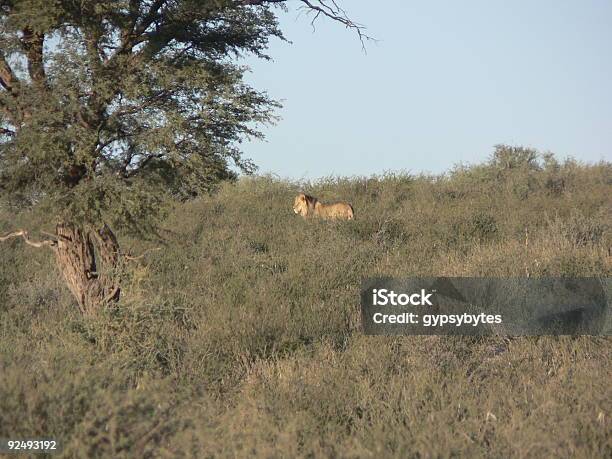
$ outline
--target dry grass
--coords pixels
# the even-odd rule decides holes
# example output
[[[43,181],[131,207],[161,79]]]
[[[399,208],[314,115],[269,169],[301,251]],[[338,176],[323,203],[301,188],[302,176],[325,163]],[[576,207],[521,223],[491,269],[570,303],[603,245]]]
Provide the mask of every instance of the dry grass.
[[[126,281],[126,292],[119,305],[92,318],[82,318],[57,275],[50,254],[13,241],[0,245],[0,437],[53,436],[63,441],[65,457],[610,457],[612,453],[612,394],[610,390],[612,343],[609,337],[474,338],[460,337],[366,337],[360,333],[358,288],[362,277],[375,275],[524,276],[610,276],[612,165],[540,162],[498,155],[485,165],[457,169],[443,177],[386,176],[369,178],[328,179],[312,184],[297,184],[262,176],[223,186],[215,195],[177,206],[165,223],[167,246],[133,266]],[[328,201],[349,199],[356,210],[354,222],[304,221],[292,213],[291,204],[299,188]],[[26,213],[14,215],[0,208],[0,232],[20,226],[38,227],[43,217]],[[144,243],[124,239],[124,246],[146,247]]]

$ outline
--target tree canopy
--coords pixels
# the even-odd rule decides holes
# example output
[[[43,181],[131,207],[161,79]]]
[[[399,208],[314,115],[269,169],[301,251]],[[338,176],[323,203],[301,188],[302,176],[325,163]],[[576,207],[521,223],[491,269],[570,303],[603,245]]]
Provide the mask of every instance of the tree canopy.
[[[255,166],[241,155],[239,144],[246,137],[262,137],[258,127],[274,120],[273,110],[279,105],[264,93],[244,84],[245,67],[238,64],[238,58],[249,54],[264,58],[270,38],[283,39],[273,7],[284,7],[283,0],[0,0],[0,195],[14,201],[44,208],[57,226],[51,240],[38,243],[30,240],[26,229],[0,236],[1,241],[21,236],[29,245],[51,247],[67,284],[84,313],[97,310],[100,305],[119,300],[123,256],[112,227],[143,235],[154,233],[159,213],[168,197],[185,198],[209,189],[217,181],[235,176],[235,169],[250,173]],[[356,31],[363,41],[363,27],[352,22],[334,0],[299,0],[317,18],[324,15]]]
[[[5,193],[37,200],[70,221],[98,224],[103,221],[137,230],[145,228],[164,194],[187,195],[206,189],[218,179],[231,176],[230,163],[249,173],[254,165],[242,158],[237,144],[246,136],[260,136],[257,125],[271,121],[276,103],[265,94],[246,85],[241,78],[245,69],[235,63],[235,57],[251,53],[264,58],[270,37],[283,38],[275,16],[266,2],[255,6],[231,0],[108,0],[104,1],[72,0],[1,0],[0,9],[0,188]]]

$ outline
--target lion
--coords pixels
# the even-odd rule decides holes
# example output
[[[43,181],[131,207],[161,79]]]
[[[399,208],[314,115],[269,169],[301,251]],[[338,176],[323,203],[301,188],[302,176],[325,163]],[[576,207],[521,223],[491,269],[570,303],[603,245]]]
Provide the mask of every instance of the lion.
[[[353,220],[354,216],[353,208],[350,203],[340,202],[329,204],[324,204],[315,197],[301,193],[295,198],[293,208],[294,212],[304,218],[313,217],[311,216],[318,217],[325,219],[332,219]]]

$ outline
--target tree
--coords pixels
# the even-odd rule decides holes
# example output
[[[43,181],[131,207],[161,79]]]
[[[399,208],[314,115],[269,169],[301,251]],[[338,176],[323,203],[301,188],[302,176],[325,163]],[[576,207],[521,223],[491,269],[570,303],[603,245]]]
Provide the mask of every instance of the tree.
[[[167,197],[180,198],[206,191],[218,180],[233,177],[232,164],[245,173],[253,171],[253,163],[242,158],[238,145],[247,136],[261,137],[258,126],[272,121],[276,102],[242,82],[244,68],[235,63],[235,58],[250,53],[265,59],[269,38],[283,38],[273,7],[284,2],[273,0],[0,0],[0,193],[14,200],[27,198],[35,205],[46,209],[55,222],[55,233],[41,243],[31,241],[25,230],[14,231],[0,240],[21,236],[30,245],[50,247],[55,253],[58,266],[84,314],[120,297],[119,271],[123,258],[112,228],[143,235],[154,233],[162,203]],[[301,1],[317,17],[323,14],[355,30],[363,41],[363,27],[353,23],[336,3]]]

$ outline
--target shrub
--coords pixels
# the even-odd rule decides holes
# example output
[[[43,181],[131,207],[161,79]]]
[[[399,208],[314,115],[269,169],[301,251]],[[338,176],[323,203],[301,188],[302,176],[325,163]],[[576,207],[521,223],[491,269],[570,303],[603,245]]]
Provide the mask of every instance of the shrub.
[[[270,176],[244,178],[221,186],[216,192],[176,206],[163,223],[163,248],[134,263],[127,273],[125,294],[117,306],[88,319],[78,315],[48,255],[13,240],[0,246],[0,437],[56,436],[65,443],[65,457],[294,457],[442,457],[450,455],[476,457],[609,456],[608,408],[612,341],[606,337],[475,338],[461,337],[366,337],[360,332],[359,289],[362,278],[377,276],[611,276],[609,203],[612,190],[610,163],[587,165],[534,156],[533,150],[503,147],[486,164],[459,167],[439,177],[392,174],[367,178],[329,178],[311,183],[293,183]],[[291,202],[300,188],[328,201],[339,199],[352,201],[357,219],[348,223],[305,220],[293,214]],[[37,215],[0,207],[0,232],[27,226],[33,234],[39,227]],[[125,239],[122,244],[139,252],[153,243]]]

